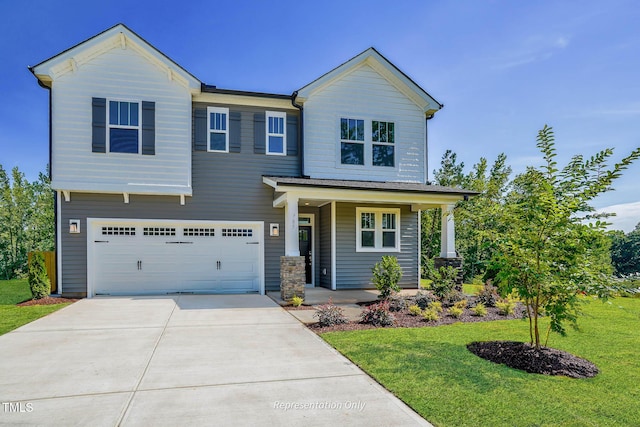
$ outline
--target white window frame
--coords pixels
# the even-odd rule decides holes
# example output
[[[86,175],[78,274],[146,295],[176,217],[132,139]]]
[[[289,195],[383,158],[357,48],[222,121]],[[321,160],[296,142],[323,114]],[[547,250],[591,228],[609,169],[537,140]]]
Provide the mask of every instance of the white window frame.
[[[274,155],[287,156],[287,117],[286,112],[266,111],[265,114],[265,153],[268,155]],[[273,133],[269,132],[269,120],[271,117],[276,118],[283,118],[283,133]],[[283,152],[270,151],[269,138],[271,136],[283,137]]]
[[[341,115],[338,119],[338,138],[339,144],[337,152],[338,154],[338,163],[341,168],[362,168],[367,166],[367,142],[368,138],[367,125],[368,120],[363,118],[346,115]],[[342,163],[342,143],[357,144],[361,144],[363,148],[363,164],[356,164]],[[363,122],[363,140],[358,140],[342,139],[342,126],[341,124],[343,119],[361,121]]]
[[[106,100],[106,124],[107,128],[106,143],[106,152],[115,155],[140,155],[142,152],[142,137],[141,133],[142,127],[142,100],[132,99],[108,98]],[[137,103],[138,107],[138,126],[124,125],[114,125],[110,124],[110,102],[118,102]],[[111,150],[111,129],[135,129],[138,133],[138,149],[137,153],[113,152]]]
[[[207,152],[212,152],[229,153],[229,109],[221,107],[207,107]],[[210,139],[212,131],[216,133],[225,134],[225,150],[211,150],[211,143]],[[212,130],[210,120],[211,122],[211,113],[225,114],[226,119],[225,128],[227,130]]]
[[[400,233],[401,229],[400,222],[400,214],[401,210],[398,208],[384,208],[356,207],[356,252],[401,252],[401,244]],[[375,243],[374,247],[362,247],[362,229],[361,214],[364,213],[375,213],[375,226],[374,235]],[[395,247],[383,247],[383,238],[382,217],[383,214],[395,214]]]
[[[395,142],[396,140],[396,127],[394,121],[384,120],[370,120],[372,132],[371,133],[371,163],[372,167],[380,168],[384,168],[388,169],[395,168],[396,164],[396,153],[397,151]],[[382,165],[378,165],[374,164],[373,152],[376,145],[385,146],[389,146],[393,147],[394,153],[394,164],[390,166]],[[387,128],[390,123],[393,124],[394,130],[394,142],[386,142],[374,141],[373,129],[373,125],[374,121],[379,123],[383,122],[387,124]]]

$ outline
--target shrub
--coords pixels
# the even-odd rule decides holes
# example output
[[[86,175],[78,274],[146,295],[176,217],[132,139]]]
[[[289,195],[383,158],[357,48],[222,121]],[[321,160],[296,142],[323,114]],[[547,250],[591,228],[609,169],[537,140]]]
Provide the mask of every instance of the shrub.
[[[422,309],[417,305],[410,305],[408,309],[410,315],[417,316],[421,314],[422,314]]]
[[[443,296],[441,300],[444,306],[448,307],[452,306],[456,303],[465,299],[465,298],[464,294],[460,291],[455,289],[453,289]]]
[[[332,326],[340,324],[343,324],[348,322],[346,318],[343,313],[342,309],[332,303],[332,299],[330,298],[327,304],[322,305],[318,307],[316,312],[313,316],[318,318],[318,323],[322,326]]]
[[[304,299],[298,296],[293,296],[290,300],[289,302],[295,307],[298,307],[302,305],[304,301]]]
[[[431,308],[427,309],[422,312],[423,319],[427,321],[435,321],[439,320],[439,316],[437,311]]]
[[[480,317],[484,317],[487,315],[487,311],[486,306],[482,303],[477,303],[476,306],[471,309],[473,314],[474,315]]]
[[[457,318],[461,317],[464,311],[462,308],[455,306],[449,308],[448,313],[451,317]]]
[[[466,299],[462,299],[464,300],[456,301],[458,302],[454,303],[454,307],[459,308],[464,310],[468,305],[468,303]]]
[[[442,298],[447,294],[453,290],[455,285],[458,274],[458,270],[450,265],[446,267],[441,267],[437,270],[433,272],[432,278],[431,289],[437,297]]]
[[[483,275],[479,275],[481,274],[474,276],[472,279],[471,284],[480,286],[484,284],[483,277]]]
[[[390,311],[394,311],[398,312],[399,311],[403,311],[407,309],[408,305],[407,299],[404,296],[395,294],[396,295],[390,295],[387,299],[389,306]]]
[[[430,291],[423,291],[418,291],[413,299],[418,306],[422,309],[426,309],[429,304],[437,300],[434,294]]]
[[[392,292],[397,292],[400,290],[398,283],[402,276],[402,270],[396,257],[384,255],[380,262],[376,263],[372,270],[372,281],[380,293],[380,299],[386,299],[390,296]]]
[[[378,303],[370,305],[366,307],[361,315],[361,323],[365,323],[370,324],[376,326],[390,326],[394,324],[395,318],[389,309],[389,304],[386,300]]]
[[[40,299],[49,295],[51,291],[51,285],[47,273],[43,254],[39,252],[35,252],[32,256],[28,269],[28,280],[32,294],[34,299]]]
[[[438,301],[433,301],[435,302],[430,303],[428,307],[428,309],[434,310],[435,312],[440,313],[443,311],[442,304],[442,303]]]
[[[516,301],[513,300],[509,298],[505,298],[507,299],[501,299],[497,301],[496,302],[496,306],[498,309],[499,314],[506,316],[509,315],[513,315],[515,312]]]
[[[497,291],[496,287],[488,283],[486,283],[482,289],[476,294],[477,298],[477,301],[483,303],[487,307],[495,307],[496,302],[498,301],[500,297]]]

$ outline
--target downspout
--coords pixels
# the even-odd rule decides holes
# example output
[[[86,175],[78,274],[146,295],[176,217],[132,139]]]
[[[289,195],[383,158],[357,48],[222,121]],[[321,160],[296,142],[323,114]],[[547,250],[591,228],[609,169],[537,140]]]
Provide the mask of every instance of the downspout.
[[[429,160],[428,151],[429,147],[428,146],[428,121],[432,119],[434,117],[434,113],[433,113],[425,118],[425,156],[424,160],[425,168],[425,174],[426,184],[429,185],[431,184],[428,178],[429,173],[428,158]]]
[[[300,177],[307,178],[304,172],[304,125],[303,121],[304,117],[303,105],[295,103],[298,93],[298,91],[294,91],[291,97],[291,101],[292,105],[300,111],[299,126],[299,142],[300,164]]]

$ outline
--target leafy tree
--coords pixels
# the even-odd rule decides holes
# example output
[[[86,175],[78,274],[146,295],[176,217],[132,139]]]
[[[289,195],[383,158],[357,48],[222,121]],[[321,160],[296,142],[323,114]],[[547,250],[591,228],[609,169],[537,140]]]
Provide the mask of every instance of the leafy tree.
[[[621,276],[636,273],[640,273],[640,223],[638,223],[633,231],[625,235],[622,231],[613,232],[611,236],[612,240],[611,253],[611,258],[615,271],[616,275]]]
[[[538,132],[537,145],[543,155],[544,165],[540,167],[529,167],[515,178],[503,209],[507,226],[505,236],[498,241],[499,252],[494,259],[500,270],[499,278],[508,291],[515,290],[526,306],[529,320],[531,343],[540,348],[539,317],[544,314],[549,315],[550,323],[549,331],[565,334],[565,322],[577,328],[577,319],[580,313],[580,294],[596,295],[603,298],[608,295],[611,266],[609,258],[609,242],[605,232],[606,222],[600,221],[607,214],[592,214],[596,210],[589,204],[596,196],[612,189],[611,185],[633,161],[640,157],[640,147],[611,168],[607,167],[607,161],[613,153],[613,149],[606,149],[587,159],[580,155],[575,155],[562,170],[557,167],[553,128],[546,126]],[[586,222],[586,217],[594,222]]]
[[[402,276],[402,270],[396,257],[384,255],[380,262],[376,263],[372,270],[372,281],[380,293],[380,298],[386,300],[394,292],[400,291],[398,284]]]
[[[32,257],[28,272],[28,280],[32,294],[34,299],[40,299],[49,295],[51,291],[51,287],[50,280],[47,274],[43,253],[39,252],[34,252]]]
[[[0,164],[0,277],[11,279],[26,272],[28,252],[35,250],[52,250],[54,246],[53,193],[50,188],[48,178],[42,172],[35,183],[30,183],[16,166],[12,169],[10,177]]]

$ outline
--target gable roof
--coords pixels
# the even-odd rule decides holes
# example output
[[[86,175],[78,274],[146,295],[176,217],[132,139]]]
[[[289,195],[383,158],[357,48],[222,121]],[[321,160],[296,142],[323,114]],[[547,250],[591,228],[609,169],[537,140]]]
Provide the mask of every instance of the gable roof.
[[[51,82],[59,76],[73,70],[97,56],[118,46],[123,48],[131,46],[161,68],[166,70],[172,77],[176,77],[187,87],[193,91],[199,91],[201,87],[201,82],[181,66],[126,26],[120,23],[108,29],[64,51],[29,68],[39,81],[46,86],[51,86]]]
[[[371,47],[357,55],[298,90],[294,93],[303,103],[314,92],[341,78],[343,76],[364,64],[368,65],[402,92],[420,107],[428,117],[441,109],[444,105],[440,103],[398,68],[377,51],[375,48]]]

